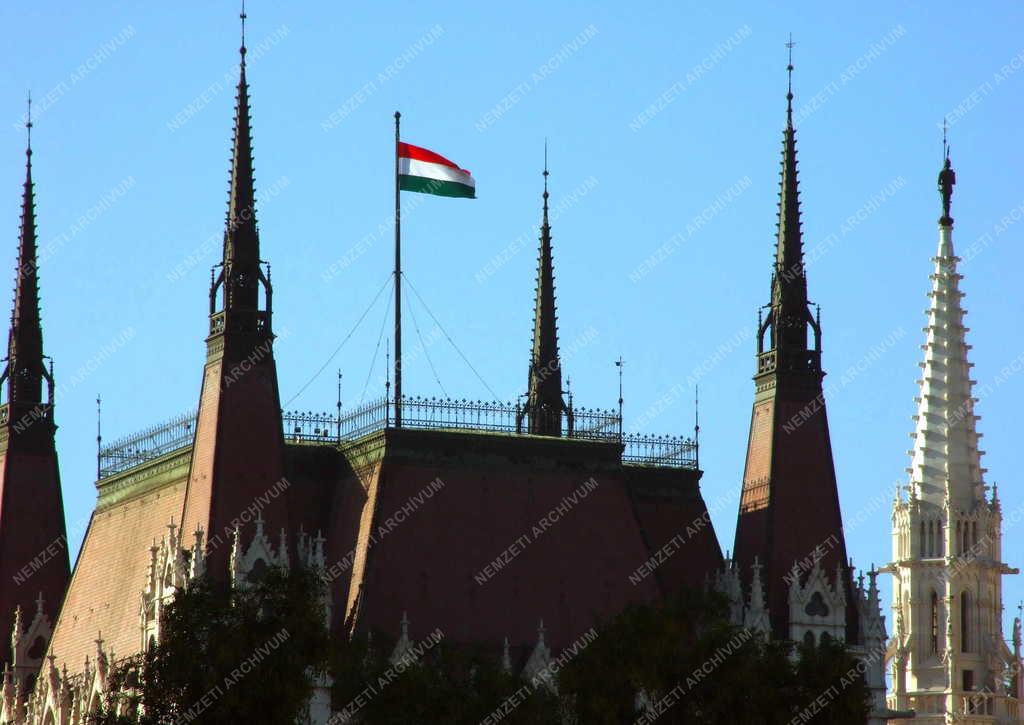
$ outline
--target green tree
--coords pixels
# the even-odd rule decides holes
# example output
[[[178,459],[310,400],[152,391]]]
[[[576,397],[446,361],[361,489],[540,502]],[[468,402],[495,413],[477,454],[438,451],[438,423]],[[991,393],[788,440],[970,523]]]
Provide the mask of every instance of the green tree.
[[[508,713],[500,716],[502,725],[561,725],[558,698],[542,687],[535,687],[520,677],[502,672],[496,652],[465,646],[449,647],[442,641],[421,640],[407,662],[395,665],[388,660],[395,643],[377,631],[369,648],[364,637],[339,644],[333,669],[335,673],[334,707],[353,716],[351,721],[376,725],[406,725],[414,723],[478,724],[508,702]]]
[[[821,713],[808,712],[807,722],[836,723],[864,723],[868,710],[868,691],[855,658],[839,643],[827,642],[818,647],[802,645],[794,658],[789,644],[765,640],[762,636],[729,624],[725,599],[713,594],[684,592],[667,603],[630,607],[598,628],[598,637],[560,673],[561,690],[574,697],[579,722],[598,725],[637,721],[636,696],[641,689],[659,706],[657,722],[690,724],[734,722],[771,725],[788,723],[822,694],[831,698]]]
[[[284,569],[270,568],[249,587],[235,588],[203,577],[179,592],[164,614],[161,640],[144,655],[113,667],[111,693],[91,721],[96,725],[166,725],[170,723],[292,723],[303,710],[312,692],[315,676],[324,671],[329,658],[330,639],[325,626],[321,597],[324,585],[316,573],[303,568]]]

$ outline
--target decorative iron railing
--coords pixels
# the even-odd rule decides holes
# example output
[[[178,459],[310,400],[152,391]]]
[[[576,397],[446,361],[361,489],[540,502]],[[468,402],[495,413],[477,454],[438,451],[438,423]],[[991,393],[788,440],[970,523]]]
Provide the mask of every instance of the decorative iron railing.
[[[690,468],[697,468],[697,445],[693,440],[677,436],[623,435],[618,412],[598,409],[573,408],[562,420],[562,435],[567,438],[619,442],[623,445],[622,461],[629,464]],[[402,427],[417,429],[483,431],[510,434],[523,433],[526,424],[521,406],[515,403],[416,397],[403,397],[401,408]],[[394,401],[383,397],[361,404],[340,416],[328,413],[288,411],[282,413],[284,434],[287,441],[334,443],[357,439],[367,434],[394,426]],[[191,444],[195,433],[197,412],[191,411],[162,424],[121,439],[101,448],[99,456],[100,479],[105,478]]]
[[[162,424],[154,426],[118,440],[99,449],[99,475],[101,479],[144,463],[190,444],[195,434],[197,411],[192,411],[180,415]]]
[[[698,445],[693,439],[668,435],[663,436],[636,434],[627,434],[622,437],[624,448],[621,460],[626,463],[670,467],[697,468]]]

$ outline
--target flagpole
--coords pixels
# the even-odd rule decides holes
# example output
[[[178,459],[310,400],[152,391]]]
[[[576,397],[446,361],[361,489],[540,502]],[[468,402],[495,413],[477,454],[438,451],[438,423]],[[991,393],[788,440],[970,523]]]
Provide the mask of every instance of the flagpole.
[[[402,398],[401,357],[401,255],[399,161],[400,125],[400,112],[396,111],[394,115],[395,121],[395,258],[394,269],[395,301],[394,324],[395,354],[395,367],[394,371],[395,383],[395,428],[401,428],[401,402]]]

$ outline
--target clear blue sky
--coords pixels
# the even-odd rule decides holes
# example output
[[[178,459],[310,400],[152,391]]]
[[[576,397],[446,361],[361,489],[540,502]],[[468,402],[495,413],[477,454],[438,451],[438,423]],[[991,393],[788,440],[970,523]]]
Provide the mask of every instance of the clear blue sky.
[[[723,549],[731,548],[751,404],[756,308],[768,301],[786,77],[785,40],[792,31],[805,242],[823,248],[808,270],[811,299],[821,304],[829,415],[849,550],[860,568],[889,561],[892,486],[905,479],[931,258],[935,248],[942,117],[947,113],[958,183],[954,203],[958,250],[983,240],[962,268],[976,380],[993,388],[978,404],[988,482],[1000,483],[1006,515],[1024,505],[1019,417],[1024,375],[997,376],[1024,353],[1019,273],[1024,233],[1024,128],[1020,123],[1024,77],[1023,9],[1011,2],[990,3],[983,12],[950,2],[832,8],[821,4],[523,3],[508,7],[477,3],[286,4],[255,1],[249,7],[250,78],[263,252],[274,268],[278,371],[285,400],[302,387],[367,307],[391,270],[391,233],[377,231],[392,213],[392,112],[402,109],[404,140],[437,150],[474,172],[480,197],[475,201],[405,196],[404,268],[415,286],[496,394],[509,400],[524,389],[530,337],[543,138],[550,142],[552,204],[563,204],[553,227],[561,340],[578,404],[612,407],[616,398],[615,357],[626,357],[626,428],[689,434],[693,424],[692,379],[700,377],[703,487]],[[109,440],[194,407],[202,378],[209,266],[217,260],[224,215],[238,39],[236,3],[18,2],[0,7],[7,34],[0,77],[0,175],[7,244],[0,244],[0,268],[13,270],[24,158],[21,120],[27,88],[37,98],[34,155],[40,237],[48,252],[42,267],[44,335],[60,384],[58,441],[70,537],[76,549],[95,499],[95,396],[104,395],[104,430]],[[334,368],[344,368],[346,401],[382,393],[383,353],[369,370],[386,306],[378,304],[329,369],[290,407],[327,411],[334,405]],[[490,397],[409,295],[443,388],[456,397]],[[406,393],[441,394],[432,374],[407,318]],[[1020,526],[1005,531],[1004,559],[1024,565]],[[1005,579],[1007,619],[1024,593],[1020,577]],[[485,266],[506,249],[519,250],[490,274]],[[640,267],[667,244],[661,263]]]

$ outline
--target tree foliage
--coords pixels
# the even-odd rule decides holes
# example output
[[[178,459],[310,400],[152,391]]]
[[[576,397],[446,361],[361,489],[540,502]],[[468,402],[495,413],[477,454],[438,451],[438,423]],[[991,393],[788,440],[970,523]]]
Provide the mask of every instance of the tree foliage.
[[[352,717],[350,722],[371,723],[375,725],[406,725],[410,723],[479,723],[501,709],[500,722],[504,725],[561,725],[558,699],[541,685],[527,682],[500,669],[498,652],[469,647],[448,647],[442,639],[423,639],[406,661],[393,664],[389,657],[395,643],[378,632],[371,638],[358,638],[339,645],[335,661],[334,708]]]
[[[637,712],[637,693],[646,692],[659,724],[685,723],[690,724],[734,722],[770,725],[788,723],[804,712],[799,722],[832,723],[864,723],[868,712],[869,693],[857,661],[841,643],[827,641],[819,645],[800,645],[795,652],[790,644],[766,640],[759,634],[731,625],[726,616],[727,604],[719,595],[685,592],[665,604],[632,606],[597,629],[600,636],[559,674],[563,691],[574,695],[579,722],[597,725],[637,721],[642,713]],[[824,706],[812,704],[820,697],[828,700]]]
[[[112,693],[92,722],[98,725],[249,722],[294,723],[309,699],[316,674],[329,670],[334,682],[332,697],[336,723],[398,724],[499,722],[505,725],[558,725],[567,722],[595,725],[643,722],[702,724],[733,722],[770,725],[797,722],[840,724],[865,722],[870,696],[858,662],[842,643],[830,641],[795,648],[729,624],[727,603],[718,595],[686,592],[666,603],[632,606],[599,626],[594,637],[573,655],[558,661],[558,694],[520,676],[523,652],[512,675],[500,668],[500,652],[446,642],[439,631],[418,641],[403,661],[391,662],[395,643],[380,633],[351,639],[329,636],[323,624],[322,583],[313,572],[270,570],[250,588],[236,590],[201,579],[179,594],[164,615],[162,641],[143,656],[114,668]],[[652,717],[646,721],[637,709],[639,693],[644,693]]]
[[[96,725],[252,722],[293,723],[306,706],[317,674],[324,671],[329,658],[329,643],[321,597],[323,584],[316,573],[298,567],[288,571],[270,567],[259,580],[246,587],[233,588],[204,577],[180,591],[163,614],[161,641],[140,657],[116,665],[111,673],[111,692],[92,721]]]

